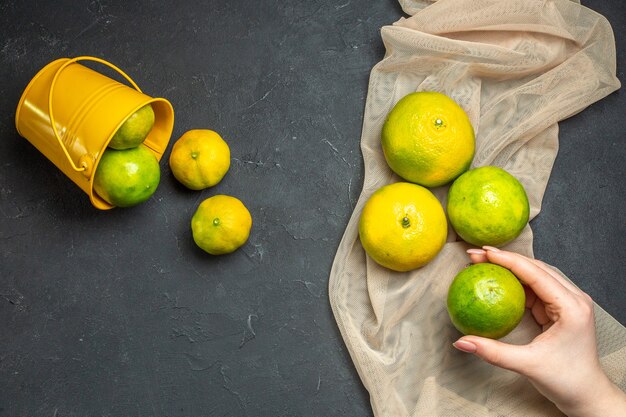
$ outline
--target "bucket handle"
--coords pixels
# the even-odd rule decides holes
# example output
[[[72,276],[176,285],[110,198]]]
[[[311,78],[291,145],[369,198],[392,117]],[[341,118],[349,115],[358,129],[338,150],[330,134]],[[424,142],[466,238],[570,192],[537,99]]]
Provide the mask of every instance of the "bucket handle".
[[[50,87],[48,102],[49,116],[51,125],[56,138],[67,159],[75,171],[82,172],[86,175],[90,175],[90,164],[86,158],[82,157],[80,159],[80,166],[76,166],[63,143],[57,129],[53,111],[52,100],[54,88],[58,77],[62,70],[74,63],[80,61],[93,61],[104,65],[114,70],[126,79],[138,92],[142,92],[135,82],[123,71],[113,64],[100,58],[89,56],[80,56],[68,60],[58,69],[53,78]]]

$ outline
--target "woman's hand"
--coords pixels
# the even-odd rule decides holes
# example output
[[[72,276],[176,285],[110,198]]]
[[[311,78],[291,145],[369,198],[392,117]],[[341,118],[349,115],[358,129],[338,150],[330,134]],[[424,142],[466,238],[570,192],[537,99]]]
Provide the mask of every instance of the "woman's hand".
[[[590,297],[545,264],[518,254],[488,247],[481,249],[469,249],[468,252],[473,263],[489,262],[503,266],[512,271],[526,287],[526,305],[539,325],[543,327],[543,332],[527,345],[519,346],[476,336],[464,336],[454,343],[455,348],[465,352],[473,353],[491,364],[525,375],[536,388],[568,416],[626,416],[626,394],[611,382],[601,368],[597,351],[593,302]]]

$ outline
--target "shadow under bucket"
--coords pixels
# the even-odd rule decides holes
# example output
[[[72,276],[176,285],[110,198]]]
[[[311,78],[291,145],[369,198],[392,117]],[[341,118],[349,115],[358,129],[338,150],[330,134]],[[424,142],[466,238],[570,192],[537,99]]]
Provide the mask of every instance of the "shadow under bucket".
[[[127,119],[143,106],[150,104],[155,114],[155,123],[144,143],[155,155],[159,161],[167,147],[173,130],[174,114],[171,104],[163,98],[153,98],[144,94],[131,78],[114,65],[96,57],[79,57],[71,59],[64,58],[53,61],[40,70],[27,86],[18,104],[15,121],[18,133],[29,141],[89,196],[93,207],[104,210],[114,207],[93,192],[94,175],[101,157],[114,134]],[[131,84],[132,88],[77,63],[77,61],[93,61],[103,64],[119,73]]]

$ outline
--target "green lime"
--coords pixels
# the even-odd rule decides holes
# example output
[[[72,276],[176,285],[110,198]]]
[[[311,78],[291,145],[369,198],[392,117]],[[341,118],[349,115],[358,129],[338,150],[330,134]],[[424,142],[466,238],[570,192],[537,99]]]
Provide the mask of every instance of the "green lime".
[[[523,287],[514,274],[504,267],[489,263],[478,263],[470,266],[461,271],[453,280],[448,290],[447,303],[448,312],[454,326],[461,332],[467,335],[476,335],[496,339],[503,337],[509,333],[518,325],[522,318],[525,310],[525,293]]]
[[[449,189],[447,201],[447,211],[451,225],[459,236],[468,243],[479,246],[501,246],[517,238],[528,222],[530,209],[527,195],[521,183],[513,176],[501,168],[494,166],[484,166],[467,171],[455,180]]]
[[[115,149],[127,149],[135,147],[143,142],[154,125],[155,119],[155,115],[151,105],[149,104],[144,106],[130,116],[118,129],[109,143],[108,147]]]
[[[155,192],[160,180],[160,167],[156,156],[144,145],[140,145],[134,148],[123,150],[106,149],[101,158],[94,176],[94,189],[99,196],[112,205],[122,207],[130,207],[146,201]]]

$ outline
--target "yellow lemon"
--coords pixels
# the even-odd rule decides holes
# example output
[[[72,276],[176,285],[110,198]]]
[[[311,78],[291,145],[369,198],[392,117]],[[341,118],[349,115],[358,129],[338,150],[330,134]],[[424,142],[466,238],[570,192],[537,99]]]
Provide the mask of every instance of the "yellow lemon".
[[[501,168],[494,166],[482,166],[468,171],[456,179],[448,191],[447,210],[451,225],[460,237],[467,242],[479,246],[501,246],[515,239],[522,231],[528,222],[530,209],[527,195],[523,186],[516,178]]]
[[[475,138],[473,128],[466,113],[459,105],[446,95],[436,92],[418,92],[409,94],[400,100],[390,112],[383,126],[381,139],[384,155],[388,164],[393,171],[405,180],[429,187],[441,186],[453,180],[469,168],[475,152]]]
[[[193,238],[196,244],[209,254],[216,255],[231,253],[244,244],[248,239],[252,225],[252,219],[249,211],[240,200],[234,197],[225,195],[216,195],[203,201],[198,207],[191,220],[191,226]]]
[[[448,312],[452,322],[457,329],[463,333],[496,339],[503,337],[509,333],[521,322],[525,309],[525,293],[523,287],[514,274],[507,269],[498,265],[487,263],[479,263],[468,267],[461,271],[452,282],[448,290],[447,303]]]
[[[447,231],[446,217],[439,201],[429,190],[419,185],[405,182],[399,182],[384,186],[373,193],[364,206],[359,221],[359,234],[362,245],[369,256],[380,265],[396,271],[408,271],[425,265],[439,253],[446,241]]]
[[[194,190],[199,190],[214,186],[222,180],[230,166],[230,150],[227,144],[218,133],[211,130],[201,129],[189,130],[179,138],[174,145],[171,152],[169,162],[171,170],[176,179],[188,188]]]

